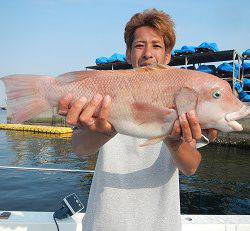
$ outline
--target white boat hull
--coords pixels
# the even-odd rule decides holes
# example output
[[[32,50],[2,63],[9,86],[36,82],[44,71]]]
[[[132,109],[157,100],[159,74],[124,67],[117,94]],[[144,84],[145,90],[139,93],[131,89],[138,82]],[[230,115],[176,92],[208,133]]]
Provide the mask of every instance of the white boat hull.
[[[250,231],[250,215],[182,215],[182,231],[237,231]],[[53,219],[53,212],[32,212],[12,211],[10,217],[7,219],[0,219],[0,231],[45,231],[55,231],[56,227],[55,223]],[[60,231],[82,231],[82,221],[84,218],[84,213],[78,213],[73,216],[58,221]]]

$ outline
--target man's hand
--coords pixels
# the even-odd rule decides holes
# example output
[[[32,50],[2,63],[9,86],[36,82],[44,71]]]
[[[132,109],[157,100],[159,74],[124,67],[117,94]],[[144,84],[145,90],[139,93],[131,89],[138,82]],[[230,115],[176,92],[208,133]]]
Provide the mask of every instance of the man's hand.
[[[179,138],[181,135],[185,142],[195,145],[197,140],[201,138],[202,133],[200,125],[198,119],[194,110],[180,116],[178,120],[175,121],[172,131],[170,135],[171,138]],[[207,129],[203,130],[208,134],[208,137],[210,141],[214,141],[217,137],[217,130],[215,129]]]
[[[72,100],[73,96],[69,94],[62,98],[59,102],[58,110],[58,114],[66,116],[66,122],[71,125],[74,125],[91,130],[89,131],[102,133],[106,135],[113,136],[116,132],[113,126],[108,122],[108,118],[109,112],[111,105],[111,98],[107,94],[103,99],[102,95],[98,94],[93,97],[88,104],[86,97],[81,97],[77,100],[73,102]],[[96,115],[96,111],[100,106],[100,111]]]
[[[179,119],[175,121],[172,132],[171,133],[170,138],[166,139],[165,142],[168,146],[171,152],[170,152],[174,162],[181,171],[186,175],[193,175],[196,171],[199,165],[201,160],[201,156],[200,152],[196,148],[196,141],[201,138],[201,128],[198,119],[194,110],[179,117]],[[210,140],[214,140],[217,136],[217,130],[213,129],[208,129],[208,135]],[[182,137],[182,139],[179,138]]]

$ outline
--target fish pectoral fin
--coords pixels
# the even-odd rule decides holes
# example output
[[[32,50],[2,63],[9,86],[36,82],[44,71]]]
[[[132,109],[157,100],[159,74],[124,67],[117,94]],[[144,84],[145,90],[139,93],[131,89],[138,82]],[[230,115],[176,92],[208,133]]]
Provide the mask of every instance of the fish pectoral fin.
[[[169,116],[175,111],[174,109],[164,108],[165,109],[157,108],[159,107],[146,103],[140,102],[136,102],[131,105],[131,109],[133,114],[133,118],[138,122],[138,125],[142,125],[146,123],[157,122],[163,123],[166,119]]]
[[[152,71],[160,69],[167,69],[171,67],[166,64],[154,64],[152,65],[141,67],[135,68],[132,70],[139,71]]]
[[[205,135],[201,134],[202,138],[201,136],[201,139],[196,142],[196,149],[200,148],[207,145],[207,143],[208,145],[210,141],[209,140]]]
[[[192,89],[187,87],[184,87],[179,91],[175,97],[175,103],[177,110],[179,116],[184,114],[196,108],[198,98],[198,94]]]
[[[155,144],[164,140],[167,136],[165,135],[162,136],[154,137],[150,139],[149,139],[145,142],[144,143],[139,145],[141,147],[143,147]]]

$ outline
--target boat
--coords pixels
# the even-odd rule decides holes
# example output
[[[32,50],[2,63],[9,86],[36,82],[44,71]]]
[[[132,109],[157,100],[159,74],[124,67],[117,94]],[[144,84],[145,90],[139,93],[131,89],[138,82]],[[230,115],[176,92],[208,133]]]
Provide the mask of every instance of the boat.
[[[210,230],[215,231],[250,231],[250,215],[192,215],[184,214],[186,215],[181,215],[182,231],[206,231]],[[57,226],[53,217],[54,212],[23,211],[0,211],[0,231],[44,231],[46,228],[46,231],[52,231],[57,230]],[[84,231],[82,228],[82,224],[85,214],[86,213],[78,212],[73,215],[61,220],[56,219],[58,226],[60,231]],[[81,172],[93,174],[94,170],[61,169],[42,168],[34,167],[12,166],[0,166],[0,169],[13,169],[23,171],[40,171],[73,172]],[[2,215],[7,213],[7,216]]]
[[[250,231],[250,215],[181,215],[182,227],[182,231],[206,231],[210,230],[215,231]],[[0,231],[22,231],[26,230],[33,231],[52,231],[56,230],[56,226],[55,222],[53,218],[53,212],[39,212],[17,211],[10,211],[11,215],[8,219],[0,219]],[[77,213],[70,217],[70,216],[66,218],[61,220],[57,220],[58,226],[60,231],[82,231],[82,222],[84,218],[85,213]]]

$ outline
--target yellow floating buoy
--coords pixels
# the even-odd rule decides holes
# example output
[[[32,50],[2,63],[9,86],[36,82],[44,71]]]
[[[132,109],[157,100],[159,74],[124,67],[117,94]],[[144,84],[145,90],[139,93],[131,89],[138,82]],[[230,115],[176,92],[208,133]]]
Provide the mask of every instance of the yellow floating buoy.
[[[72,128],[68,127],[56,127],[50,126],[34,125],[16,124],[0,124],[0,129],[9,130],[26,131],[30,131],[40,133],[60,134],[72,133]]]

